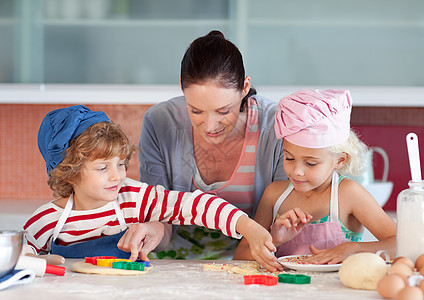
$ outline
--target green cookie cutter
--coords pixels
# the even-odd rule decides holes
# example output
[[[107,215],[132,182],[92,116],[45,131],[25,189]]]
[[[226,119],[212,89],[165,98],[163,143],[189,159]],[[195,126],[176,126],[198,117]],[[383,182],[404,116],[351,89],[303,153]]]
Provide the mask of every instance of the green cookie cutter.
[[[311,277],[306,275],[300,274],[279,274],[278,277],[278,282],[282,283],[299,284],[310,284],[311,280]]]
[[[113,262],[112,264],[112,268],[119,269],[131,270],[144,271],[145,266],[143,263],[133,262],[126,262],[120,261],[122,262]]]

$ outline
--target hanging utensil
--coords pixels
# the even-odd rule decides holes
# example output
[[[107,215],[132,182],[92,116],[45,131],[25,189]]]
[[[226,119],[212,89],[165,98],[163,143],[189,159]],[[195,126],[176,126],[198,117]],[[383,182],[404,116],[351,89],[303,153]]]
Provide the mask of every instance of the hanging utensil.
[[[407,145],[409,161],[410,165],[411,177],[413,182],[419,182],[422,180],[421,173],[420,159],[418,143],[418,138],[416,134],[414,133],[409,133],[406,137],[406,141]]]

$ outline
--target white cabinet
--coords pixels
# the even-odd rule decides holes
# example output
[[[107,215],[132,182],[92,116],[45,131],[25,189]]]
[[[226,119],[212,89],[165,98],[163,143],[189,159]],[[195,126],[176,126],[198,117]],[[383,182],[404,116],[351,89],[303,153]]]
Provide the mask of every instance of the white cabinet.
[[[305,0],[289,1],[267,0],[265,1],[249,1],[249,20],[247,30],[249,37],[247,45],[248,53],[248,67],[263,83],[281,85],[335,85],[388,86],[424,86],[424,2],[417,0],[396,1],[374,0],[339,1],[335,0]]]
[[[254,85],[286,85],[331,86],[350,85],[373,86],[424,86],[424,2],[419,0],[359,0],[355,1],[341,0],[161,0],[0,0],[0,83],[97,84],[177,84],[181,58],[192,40],[214,29],[220,30],[239,47],[244,56],[247,74],[251,75]]]

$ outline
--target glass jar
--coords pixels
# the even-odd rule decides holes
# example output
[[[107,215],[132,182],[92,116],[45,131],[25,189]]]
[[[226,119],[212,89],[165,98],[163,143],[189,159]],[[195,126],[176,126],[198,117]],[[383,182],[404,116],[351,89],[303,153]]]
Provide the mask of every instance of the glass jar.
[[[396,256],[406,256],[414,262],[417,257],[424,253],[424,181],[414,182],[409,180],[409,189],[404,190],[398,195],[397,202],[397,226],[396,249]]]

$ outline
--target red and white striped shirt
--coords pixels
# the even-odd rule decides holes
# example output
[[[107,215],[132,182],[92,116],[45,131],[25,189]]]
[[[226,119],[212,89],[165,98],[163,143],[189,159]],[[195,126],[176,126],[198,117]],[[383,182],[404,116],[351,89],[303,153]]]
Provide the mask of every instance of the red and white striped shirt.
[[[118,201],[127,225],[152,221],[161,221],[176,225],[197,225],[220,230],[226,235],[237,238],[242,237],[235,229],[237,221],[244,213],[231,204],[222,199],[199,190],[192,192],[167,191],[161,186],[152,186],[127,178],[118,195]],[[62,245],[68,245],[73,243],[96,239],[106,235],[118,234],[121,230],[112,202],[101,207],[91,210],[72,210],[63,227],[58,237],[57,242]],[[51,201],[37,209],[24,226],[26,234],[27,243],[32,246],[39,252],[50,252],[53,233],[55,227],[64,209],[56,205]]]

